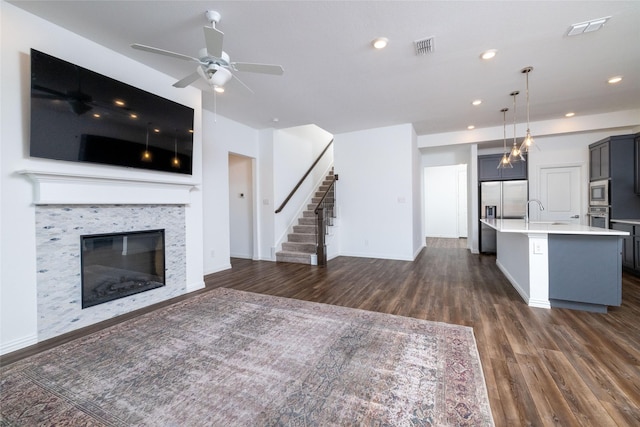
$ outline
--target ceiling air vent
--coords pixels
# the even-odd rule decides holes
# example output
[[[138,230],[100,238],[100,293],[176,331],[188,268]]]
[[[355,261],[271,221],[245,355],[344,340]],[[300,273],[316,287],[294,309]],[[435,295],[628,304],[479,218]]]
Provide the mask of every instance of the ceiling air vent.
[[[425,55],[434,51],[435,45],[434,37],[430,37],[425,39],[417,40],[414,43],[416,54],[418,56]]]

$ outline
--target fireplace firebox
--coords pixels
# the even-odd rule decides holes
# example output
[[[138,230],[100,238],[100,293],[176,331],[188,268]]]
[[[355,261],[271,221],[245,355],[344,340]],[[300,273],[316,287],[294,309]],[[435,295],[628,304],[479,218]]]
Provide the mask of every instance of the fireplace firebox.
[[[120,233],[89,235],[80,236],[81,244],[82,309],[149,290],[165,286],[165,257],[164,230],[146,230]]]

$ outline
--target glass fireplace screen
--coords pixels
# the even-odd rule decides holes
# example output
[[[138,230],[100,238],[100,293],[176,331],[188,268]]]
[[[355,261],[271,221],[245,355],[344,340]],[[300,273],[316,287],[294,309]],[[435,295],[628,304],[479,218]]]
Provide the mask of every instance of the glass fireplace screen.
[[[138,293],[165,286],[165,261],[164,230],[147,230],[130,232],[81,236],[82,309]]]

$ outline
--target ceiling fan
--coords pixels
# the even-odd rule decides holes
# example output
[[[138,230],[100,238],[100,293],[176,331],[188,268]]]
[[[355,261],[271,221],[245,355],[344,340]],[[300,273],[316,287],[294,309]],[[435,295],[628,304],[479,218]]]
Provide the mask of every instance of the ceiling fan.
[[[244,86],[251,91],[232,71],[249,72],[274,75],[282,75],[285,70],[279,65],[239,62],[232,62],[228,54],[222,50],[224,33],[216,28],[216,24],[220,21],[221,15],[218,11],[209,10],[204,13],[212,26],[203,26],[205,43],[205,48],[200,49],[198,58],[157,48],[135,43],[130,46],[135,49],[198,63],[197,70],[173,84],[174,87],[183,88],[195,82],[199,78],[203,78],[213,89],[221,89],[231,78],[235,78]]]

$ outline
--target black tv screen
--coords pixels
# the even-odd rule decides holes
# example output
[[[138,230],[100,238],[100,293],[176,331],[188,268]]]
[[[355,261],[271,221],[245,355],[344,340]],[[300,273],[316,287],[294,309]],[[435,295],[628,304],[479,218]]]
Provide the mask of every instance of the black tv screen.
[[[194,110],[188,107],[38,51],[31,48],[31,93],[30,156],[35,157],[80,162],[87,162],[186,174],[192,174],[193,144],[193,126]]]

